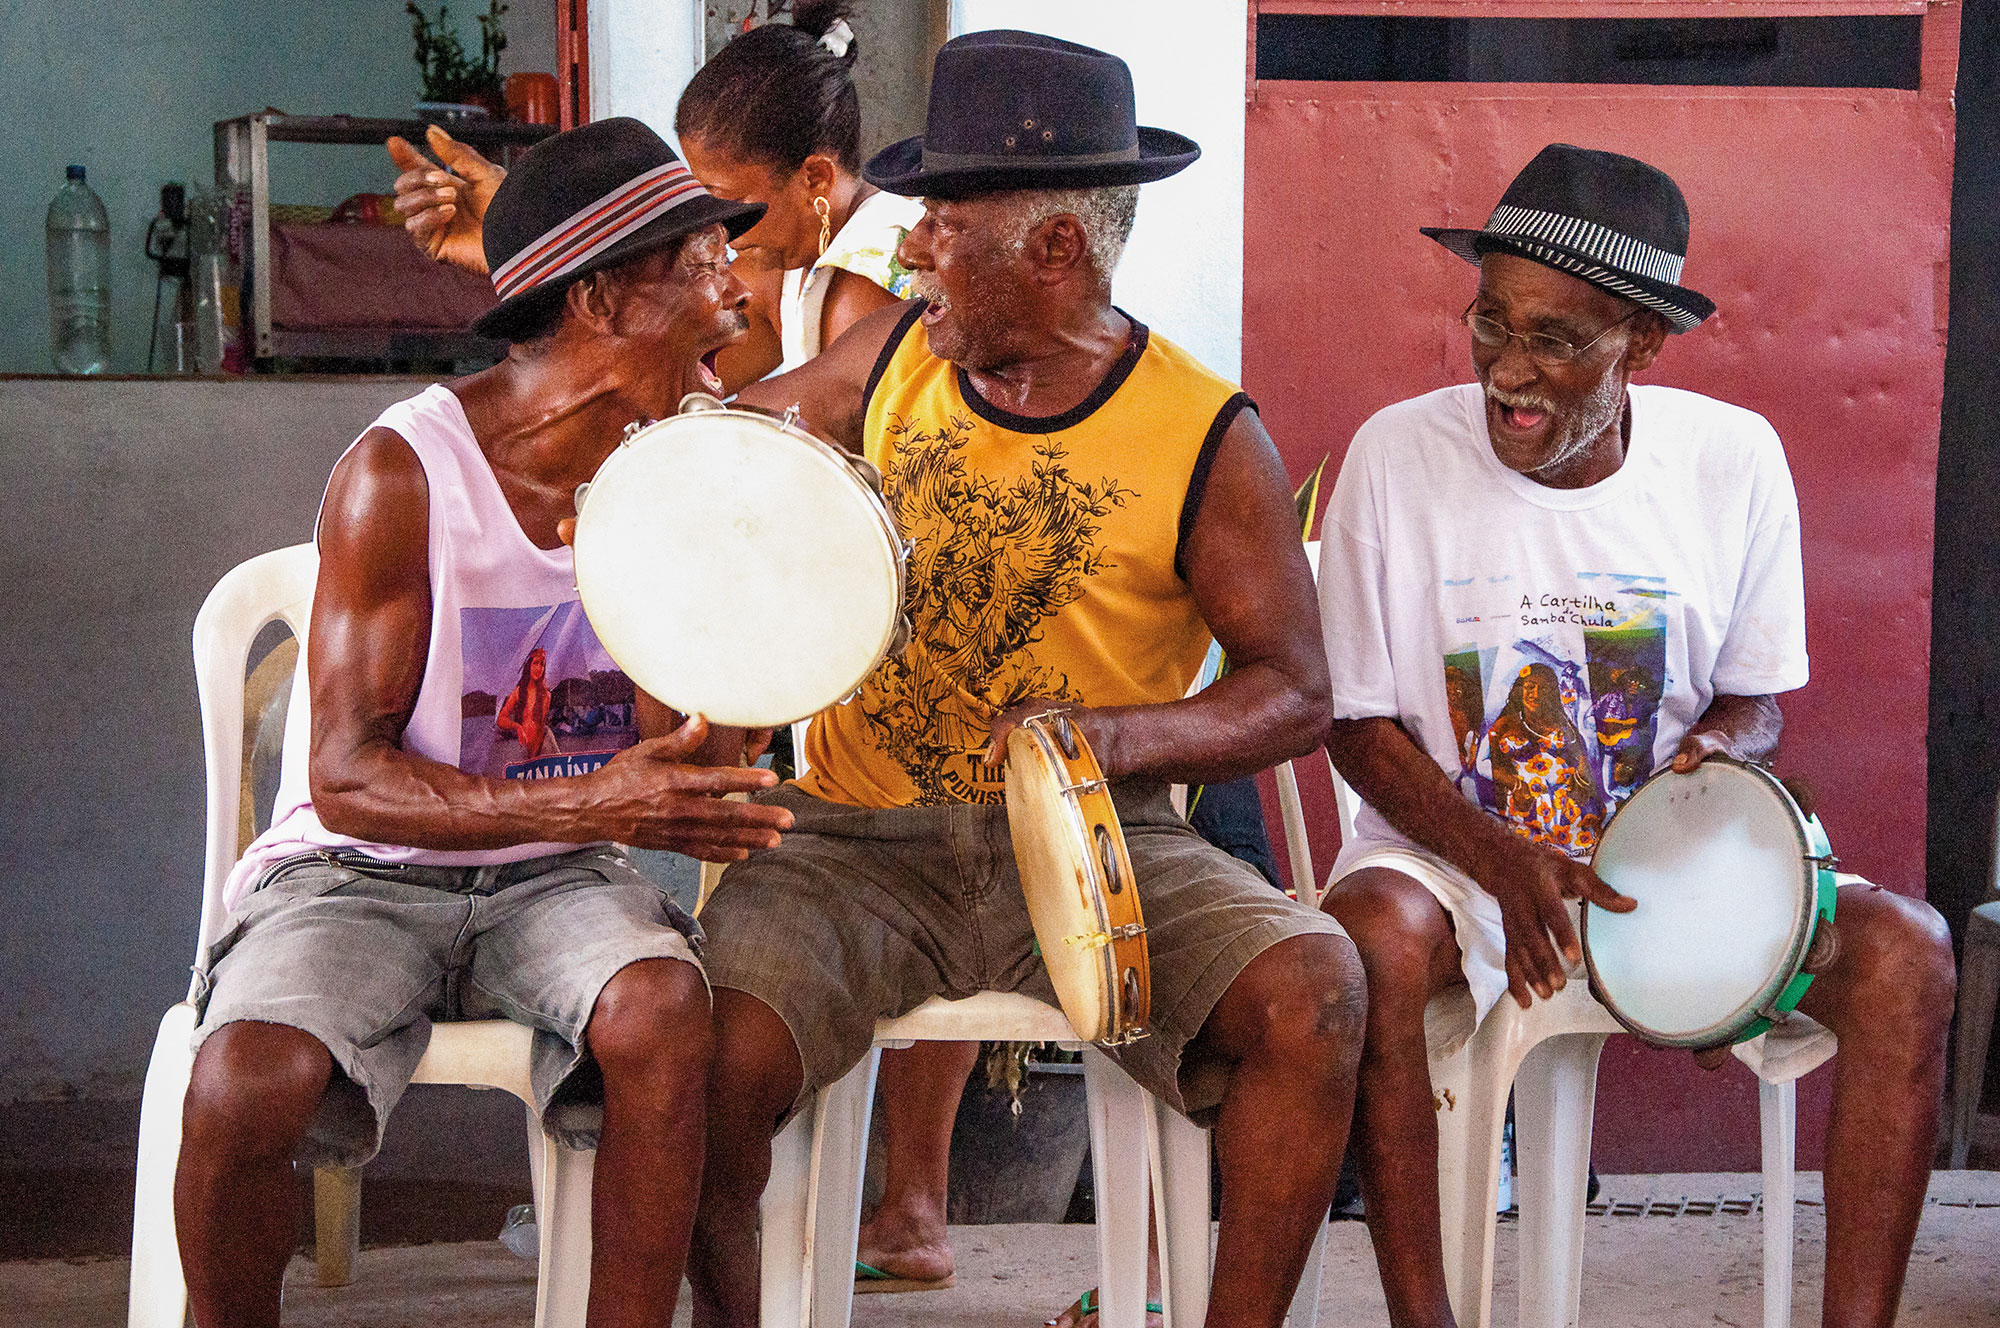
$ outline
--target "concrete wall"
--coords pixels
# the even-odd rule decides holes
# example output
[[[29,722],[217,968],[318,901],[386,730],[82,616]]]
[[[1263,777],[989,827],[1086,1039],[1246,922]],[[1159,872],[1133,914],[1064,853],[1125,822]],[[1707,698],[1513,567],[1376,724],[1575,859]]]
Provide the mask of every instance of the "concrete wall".
[[[308,538],[324,479],[338,453],[385,405],[421,389],[417,380],[145,381],[0,380],[0,527],[13,531],[0,555],[0,670],[9,681],[12,740],[0,746],[0,914],[10,920],[0,940],[0,1104],[68,1099],[136,1098],[159,1014],[185,995],[198,911],[202,852],[203,762],[188,642],[195,612],[221,573],[252,554]]]
[[[212,184],[212,122],[271,106],[302,114],[406,115],[421,93],[406,16],[392,0],[332,0],[307,8],[277,0],[158,0],[142,5],[109,0],[0,3],[0,124],[0,175],[10,183],[0,205],[0,373],[50,370],[43,233],[47,204],[63,184],[65,164],[83,163],[111,218],[114,369],[143,371],[156,270],[141,254],[146,225],[156,212],[162,183]],[[280,145],[272,152],[276,201],[331,205],[356,192],[386,190],[392,177],[378,148]],[[501,70],[554,69],[554,0],[515,0],[505,22],[511,40]],[[476,44],[476,0],[459,0],[450,8]]]

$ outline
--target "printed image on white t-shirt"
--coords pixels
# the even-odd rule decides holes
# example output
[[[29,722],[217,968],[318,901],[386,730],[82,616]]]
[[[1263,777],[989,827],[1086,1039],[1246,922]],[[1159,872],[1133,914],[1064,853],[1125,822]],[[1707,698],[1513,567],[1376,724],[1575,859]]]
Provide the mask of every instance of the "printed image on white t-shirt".
[[[460,614],[463,670],[462,730],[459,768],[469,774],[512,779],[542,779],[588,774],[637,741],[634,683],[615,665],[594,633],[578,600],[535,608],[464,608]]]
[[[1521,584],[1510,574],[1445,581],[1439,599],[1457,637],[1441,657],[1442,683],[1459,765],[1453,779],[1460,789],[1526,837],[1571,855],[1588,855],[1615,808],[1649,776],[1662,696],[1669,690],[1668,618],[1660,602],[1672,593],[1658,578],[1583,571],[1572,586],[1552,588]]]

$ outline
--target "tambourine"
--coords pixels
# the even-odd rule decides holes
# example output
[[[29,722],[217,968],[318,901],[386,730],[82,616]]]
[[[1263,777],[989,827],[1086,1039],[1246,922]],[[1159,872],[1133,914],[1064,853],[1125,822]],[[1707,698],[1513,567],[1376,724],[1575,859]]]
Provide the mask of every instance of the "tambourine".
[[[851,695],[884,657],[901,650],[910,630],[903,614],[906,548],[882,495],[879,471],[800,427],[793,411],[776,418],[696,393],[688,396],[672,419],[634,424],[578,495],[574,553],[578,592],[594,631],[611,657],[639,688],[676,710],[731,727],[774,727],[807,717]]]
[[[1130,858],[1106,780],[1082,733],[1060,711],[1026,718],[1008,735],[1004,793],[1013,846],[1034,933],[1060,1004],[1079,1037],[1105,1045],[1123,1044],[1145,1036],[1150,1015],[1150,969],[1144,922]]]

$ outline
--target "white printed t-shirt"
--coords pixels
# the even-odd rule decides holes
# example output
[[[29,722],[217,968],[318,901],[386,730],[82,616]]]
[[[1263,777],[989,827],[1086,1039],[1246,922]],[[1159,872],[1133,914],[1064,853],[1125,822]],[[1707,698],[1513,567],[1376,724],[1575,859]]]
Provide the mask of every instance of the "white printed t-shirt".
[[[1504,467],[1492,452],[1480,385],[1468,383],[1384,408],[1357,431],[1324,521],[1320,591],[1336,718],[1395,717],[1468,798],[1531,839],[1585,859],[1616,806],[1668,759],[1716,694],[1761,695],[1795,690],[1808,680],[1797,498],[1778,437],[1767,421],[1751,411],[1687,391],[1654,386],[1630,388],[1631,441],[1621,469],[1595,485],[1573,491],[1548,488]],[[1334,873],[1370,849],[1414,846],[1365,804]]]

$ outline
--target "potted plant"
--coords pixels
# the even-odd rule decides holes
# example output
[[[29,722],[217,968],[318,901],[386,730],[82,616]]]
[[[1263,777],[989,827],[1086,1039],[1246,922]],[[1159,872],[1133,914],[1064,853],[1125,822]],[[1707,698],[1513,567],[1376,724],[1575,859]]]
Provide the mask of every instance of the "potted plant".
[[[448,4],[440,4],[434,21],[413,0],[409,0],[405,10],[411,17],[415,60],[422,72],[423,100],[417,107],[419,118],[461,117],[482,113],[498,116],[503,108],[499,60],[508,43],[501,21],[509,6],[499,0],[491,0],[486,12],[476,17],[482,38],[478,57],[468,57],[456,25],[450,18]]]

